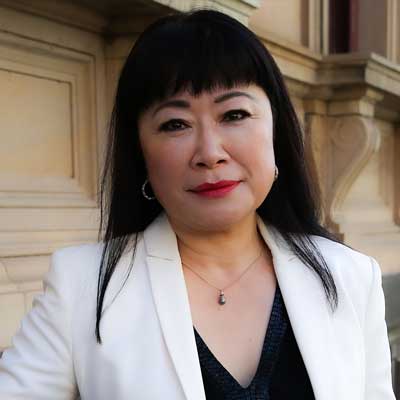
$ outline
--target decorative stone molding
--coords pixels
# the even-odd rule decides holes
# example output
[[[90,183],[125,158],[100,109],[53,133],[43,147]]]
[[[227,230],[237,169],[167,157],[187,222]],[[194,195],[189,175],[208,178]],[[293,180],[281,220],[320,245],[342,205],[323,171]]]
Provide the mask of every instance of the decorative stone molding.
[[[340,210],[344,200],[351,186],[367,163],[372,154],[379,149],[380,141],[380,134],[374,123],[375,105],[383,99],[383,95],[377,91],[356,85],[352,87],[330,88],[325,86],[321,88],[312,89],[308,96],[313,98],[305,101],[306,122],[307,135],[314,161],[316,170],[314,173],[318,180],[324,206],[323,212],[325,224],[342,236],[340,225],[343,221]]]
[[[327,191],[326,202],[330,217],[334,223],[339,224],[341,221],[340,210],[347,193],[361,171],[365,166],[373,153],[378,150],[380,142],[380,135],[372,119],[367,118],[360,116],[345,116],[338,118],[329,117],[328,121],[328,132],[330,144],[329,148],[327,161],[330,165],[329,172],[330,176],[326,179]]]
[[[318,178],[324,206],[324,216],[325,224],[340,234],[340,224],[341,220],[340,209],[350,187],[366,164],[373,152],[379,148],[379,133],[372,120],[361,116],[347,116],[335,117],[307,114],[307,137],[311,146],[316,168],[315,174]]]
[[[330,116],[353,115],[360,115],[372,118],[375,116],[375,108],[376,104],[382,101],[385,96],[378,91],[365,87],[351,86],[349,87],[345,87],[341,89],[334,89],[332,93],[332,100],[329,102],[327,111]]]
[[[14,132],[3,139],[0,162],[0,257],[24,256],[49,254],[56,248],[79,242],[94,241],[96,237],[98,222],[97,196],[98,164],[105,128],[104,55],[100,39],[81,31],[8,8],[0,8],[0,79],[2,88],[1,105],[4,116],[1,121],[2,131]]]
[[[360,64],[360,57],[353,57],[354,65],[348,59],[339,57],[340,63],[335,67],[328,64],[321,64],[322,73],[318,80],[324,84],[309,86],[309,91],[304,97],[307,132],[317,171],[314,173],[318,178],[325,208],[324,213],[325,223],[341,235],[343,233],[341,226],[344,222],[341,208],[350,189],[374,153],[379,150],[381,133],[376,126],[377,118],[382,118],[390,123],[396,123],[400,118],[400,114],[396,110],[400,103],[396,85],[392,86],[390,94],[384,83],[386,78],[382,78],[373,85],[358,80],[360,76],[355,73]],[[340,84],[333,84],[333,80],[337,75],[334,71],[336,67],[341,71],[345,64],[350,70],[342,72]],[[383,76],[393,78],[395,70],[399,81],[400,76],[397,72],[397,68],[393,66],[393,70],[386,70]],[[396,187],[396,181],[381,178],[380,182],[386,181],[386,187]],[[374,56],[372,63],[372,70],[378,69]],[[385,224],[385,231],[394,229]],[[389,157],[393,149],[389,149],[386,156]],[[345,80],[346,72],[348,74],[347,83]],[[391,203],[387,207],[394,207]]]
[[[60,23],[94,32],[100,32],[105,29],[108,23],[107,19],[97,10],[81,6],[85,4],[85,0],[81,1],[81,5],[71,2],[63,0],[54,1],[50,0],[30,1],[32,0],[0,0],[0,6],[20,12],[23,12],[32,16],[44,17],[49,20],[56,21]]]
[[[141,32],[148,24],[162,15],[169,13],[173,10],[183,12],[198,8],[209,8],[221,11],[237,19],[247,26],[250,14],[261,5],[261,0],[131,0],[120,1],[116,4],[114,0],[105,0],[101,2],[94,0],[80,0],[79,5],[75,2],[66,0],[59,0],[55,2],[51,0],[43,0],[36,2],[28,0],[0,0],[0,4],[13,9],[39,15],[89,31],[112,36],[123,34],[133,34]]]
[[[92,90],[94,83],[93,60],[88,56],[51,47],[25,40],[11,34],[0,34],[0,75],[3,93],[8,93],[8,101],[1,106],[5,114],[1,126],[17,135],[24,134],[27,138],[29,128],[23,119],[36,117],[41,119],[40,131],[36,131],[37,127],[31,126],[37,136],[42,135],[47,144],[47,148],[36,147],[27,151],[17,147],[17,143],[8,147],[7,154],[0,151],[1,156],[0,191],[0,207],[36,206],[41,207],[69,206],[94,207],[95,203],[93,199],[96,182],[96,158],[87,157],[87,153],[96,147],[96,133],[93,118],[92,106],[94,98]],[[17,110],[20,102],[36,99],[38,109],[33,102],[29,108],[35,111],[34,115],[29,110],[20,109],[17,118],[13,110]],[[48,154],[49,161],[31,156],[39,151]],[[47,115],[51,102],[59,102],[59,107],[52,109],[53,114]],[[53,133],[58,128],[58,134],[44,138],[47,133]],[[16,152],[9,151],[16,146]],[[57,168],[50,173],[50,167]],[[54,153],[54,160],[49,156]]]
[[[363,89],[355,87],[352,92],[349,88],[339,90],[325,90],[320,93],[321,99],[305,100],[307,142],[312,151],[315,168],[314,174],[317,178],[323,199],[325,224],[352,246],[373,256],[381,263],[384,273],[395,273],[398,269],[397,249],[400,244],[400,233],[399,224],[394,215],[398,215],[399,181],[397,177],[399,173],[399,152],[398,135],[394,128],[395,118],[384,120],[376,117],[377,106],[381,105],[385,98],[380,91]]]

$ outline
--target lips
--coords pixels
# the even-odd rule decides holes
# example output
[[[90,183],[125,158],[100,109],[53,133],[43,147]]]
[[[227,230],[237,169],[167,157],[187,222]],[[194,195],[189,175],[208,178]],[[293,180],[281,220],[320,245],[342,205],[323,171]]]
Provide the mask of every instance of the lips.
[[[238,181],[234,180],[224,180],[214,183],[204,183],[200,185],[193,189],[191,190],[197,192],[210,191],[215,190],[234,185],[238,183]]]
[[[231,193],[241,182],[237,180],[225,180],[214,183],[204,183],[191,190],[195,195],[205,199],[219,199],[223,198]]]

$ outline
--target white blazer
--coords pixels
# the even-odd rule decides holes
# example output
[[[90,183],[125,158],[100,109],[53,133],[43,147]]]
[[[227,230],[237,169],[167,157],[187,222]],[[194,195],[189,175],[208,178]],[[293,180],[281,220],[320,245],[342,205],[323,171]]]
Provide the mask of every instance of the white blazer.
[[[20,329],[13,339],[13,346],[5,351],[0,362],[0,400],[67,400],[79,398],[86,400],[206,400],[194,334],[189,302],[175,234],[163,212],[140,236],[131,273],[127,274],[132,255],[131,249],[125,253],[118,264],[106,292],[105,308],[100,327],[103,342],[100,346],[95,339],[95,321],[97,276],[102,244],[81,245],[57,250],[52,256],[50,269],[44,280],[44,293],[35,297],[32,310],[23,318]],[[332,314],[318,276],[308,268],[292,253],[274,228],[266,224],[258,217],[259,230],[272,253],[275,271],[295,336],[317,400],[395,400],[391,380],[391,361],[387,330],[380,268],[374,259],[324,238],[313,237],[326,259],[337,285],[339,300],[338,309]]]

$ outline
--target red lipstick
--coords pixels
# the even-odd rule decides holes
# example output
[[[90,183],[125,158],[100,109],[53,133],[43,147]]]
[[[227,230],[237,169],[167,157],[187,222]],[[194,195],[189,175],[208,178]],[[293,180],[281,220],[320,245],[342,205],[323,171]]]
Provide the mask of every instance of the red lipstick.
[[[241,181],[228,180],[224,180],[214,183],[204,183],[198,186],[191,191],[201,196],[215,198],[222,197],[226,195],[234,189]]]

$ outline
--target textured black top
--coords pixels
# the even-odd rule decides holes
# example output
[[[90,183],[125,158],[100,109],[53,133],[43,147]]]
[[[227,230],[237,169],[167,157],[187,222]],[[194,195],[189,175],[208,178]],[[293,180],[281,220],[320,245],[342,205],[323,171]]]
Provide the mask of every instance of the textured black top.
[[[262,352],[256,373],[250,385],[244,388],[240,385],[230,373],[226,370],[209,349],[195,328],[194,329],[204,385],[207,400],[294,400],[315,400],[311,384],[295,339],[279,287],[277,282],[273,305],[266,334],[264,340]]]

